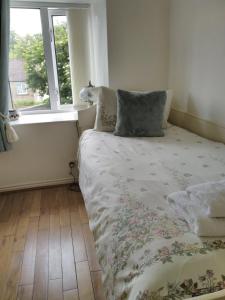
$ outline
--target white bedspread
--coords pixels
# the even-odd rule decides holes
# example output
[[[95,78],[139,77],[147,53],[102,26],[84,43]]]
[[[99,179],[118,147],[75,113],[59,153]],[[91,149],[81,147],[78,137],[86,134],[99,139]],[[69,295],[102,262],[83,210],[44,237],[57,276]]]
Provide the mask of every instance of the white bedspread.
[[[135,299],[139,300],[152,299],[181,299],[212,292],[225,288],[225,244],[224,240],[201,239],[192,233],[188,225],[169,205],[166,199],[170,193],[184,189],[191,185],[203,182],[224,179],[225,175],[225,145],[218,143],[212,142],[172,125],[166,132],[166,136],[162,138],[124,138],[116,137],[109,133],[96,132],[92,130],[86,131],[80,140],[80,185],[85,201],[96,244],[98,258],[103,271],[103,278],[107,299]]]

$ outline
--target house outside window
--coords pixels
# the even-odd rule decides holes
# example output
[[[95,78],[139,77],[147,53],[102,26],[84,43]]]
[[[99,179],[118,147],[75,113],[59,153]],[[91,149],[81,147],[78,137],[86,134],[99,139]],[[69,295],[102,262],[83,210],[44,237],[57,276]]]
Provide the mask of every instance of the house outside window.
[[[37,100],[37,96],[35,92],[31,89],[28,86],[26,76],[25,68],[25,64],[23,60],[21,59],[13,59],[11,58],[9,62],[9,79],[12,98],[16,107],[20,107],[21,108],[31,106]]]
[[[28,87],[26,83],[27,82],[16,82],[16,89],[17,95],[27,95],[28,93]]]

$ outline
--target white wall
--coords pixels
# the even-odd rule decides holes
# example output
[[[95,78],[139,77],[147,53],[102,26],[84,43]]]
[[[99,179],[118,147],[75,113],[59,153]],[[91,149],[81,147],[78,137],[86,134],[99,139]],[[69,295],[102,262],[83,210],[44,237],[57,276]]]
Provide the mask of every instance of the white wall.
[[[171,17],[170,40],[170,61],[169,84],[175,93],[173,107],[181,111],[187,112],[196,117],[216,124],[225,128],[225,0],[171,0]]]
[[[109,85],[114,88],[135,89],[142,89],[144,90],[166,88],[168,81],[168,60],[169,38],[169,0],[160,0],[107,0],[108,44],[109,70]]]
[[[38,124],[28,125],[20,125],[15,127],[20,137],[20,141],[13,145],[13,149],[7,152],[0,153],[0,191],[4,189],[12,189],[20,187],[26,187],[62,183],[71,181],[71,177],[69,174],[68,162],[74,160],[76,156],[77,136],[75,122],[61,122],[59,123]]]

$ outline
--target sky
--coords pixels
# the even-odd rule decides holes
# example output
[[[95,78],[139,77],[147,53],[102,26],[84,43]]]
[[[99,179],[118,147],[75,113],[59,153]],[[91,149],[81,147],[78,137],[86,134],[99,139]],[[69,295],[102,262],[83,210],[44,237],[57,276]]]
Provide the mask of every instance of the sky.
[[[14,31],[18,34],[22,36],[26,36],[28,34],[32,34],[41,33],[42,31],[41,26],[40,11],[37,9],[20,9],[12,8],[10,11],[10,29]]]
[[[15,31],[18,35],[22,36],[26,36],[28,34],[32,35],[33,34],[42,33],[40,11],[39,9],[29,9],[11,8],[10,11],[10,27],[11,31]],[[56,24],[58,24],[66,21],[66,17],[58,16],[60,17],[54,17],[58,19],[57,20]]]

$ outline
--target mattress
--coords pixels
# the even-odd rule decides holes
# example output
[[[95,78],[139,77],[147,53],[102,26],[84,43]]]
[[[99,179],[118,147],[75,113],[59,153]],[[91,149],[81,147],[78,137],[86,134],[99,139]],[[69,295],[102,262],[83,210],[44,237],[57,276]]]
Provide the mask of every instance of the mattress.
[[[179,216],[175,210],[170,207],[167,198],[168,194],[177,191],[182,190],[191,185],[209,181],[225,179],[225,145],[210,141],[175,126],[171,126],[166,130],[165,137],[157,138],[131,138],[117,137],[110,133],[97,132],[93,130],[87,130],[82,136],[80,142],[80,185],[89,217],[90,225],[95,240],[97,256],[103,272],[103,283],[107,299],[133,299],[137,300],[154,299],[183,299],[215,292],[225,288],[225,241],[220,238],[200,238],[192,232],[187,222]]]

